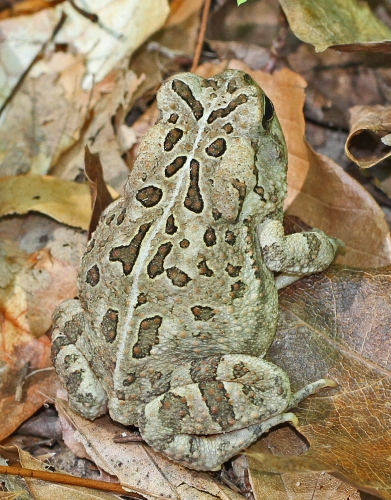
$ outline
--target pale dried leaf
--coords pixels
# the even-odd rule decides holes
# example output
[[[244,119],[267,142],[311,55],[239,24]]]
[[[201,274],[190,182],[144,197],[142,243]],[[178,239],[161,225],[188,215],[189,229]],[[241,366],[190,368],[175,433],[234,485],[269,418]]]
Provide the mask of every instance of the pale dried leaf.
[[[345,151],[348,157],[362,168],[368,168],[378,163],[391,155],[391,148],[390,135],[391,129],[391,106],[372,105],[370,106],[355,106],[350,109],[350,131],[345,146]]]
[[[56,38],[57,42],[70,44],[76,49],[77,53],[84,55],[86,60],[86,74],[83,80],[82,87],[86,90],[91,89],[94,83],[102,81],[125,56],[129,57],[147,38],[162,27],[169,13],[169,8],[167,0],[145,0],[141,3],[137,0],[84,0],[82,8],[87,12],[98,16],[99,21],[94,23],[89,19],[81,14],[68,2],[64,2],[58,5],[56,9],[66,14],[67,20]]]
[[[391,30],[373,15],[367,3],[355,0],[335,0],[331,2],[327,0],[319,0],[315,2],[311,0],[280,0],[281,5],[288,19],[291,28],[297,37],[306,42],[314,45],[315,50],[319,52],[331,47],[341,50],[368,50],[389,52],[391,44]]]
[[[118,443],[113,442],[114,437],[124,432],[126,428],[110,420],[107,416],[96,419],[92,422],[83,418],[72,411],[64,401],[57,400],[57,404],[68,417],[77,431],[76,438],[82,444],[93,461],[109,474],[117,476],[122,486],[130,490],[136,488],[144,490],[147,498],[155,499],[146,492],[170,498],[177,498],[185,500],[195,497],[201,499],[219,498],[223,500],[244,500],[241,496],[213,480],[208,474],[192,471],[172,462],[146,445],[138,442]],[[181,490],[185,484],[191,489]]]
[[[0,23],[0,107],[4,104],[5,100],[9,97],[13,89],[33,61],[44,45],[50,40],[54,28],[60,17],[60,13],[50,9],[46,9],[32,16],[22,16],[14,18],[2,20]]]

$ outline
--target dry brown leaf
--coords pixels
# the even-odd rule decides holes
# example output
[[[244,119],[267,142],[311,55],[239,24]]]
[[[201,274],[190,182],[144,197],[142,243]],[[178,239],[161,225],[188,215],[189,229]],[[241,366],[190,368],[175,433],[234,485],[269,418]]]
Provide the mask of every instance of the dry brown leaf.
[[[243,500],[243,497],[217,482],[208,474],[189,470],[172,462],[146,445],[138,442],[119,443],[114,441],[114,437],[128,430],[120,424],[113,421],[106,415],[91,422],[72,411],[64,401],[57,399],[57,405],[67,416],[76,430],[75,438],[85,447],[88,454],[95,463],[109,474],[117,476],[122,486],[131,491],[136,487],[151,493],[169,498],[209,500],[216,498],[223,500]],[[146,498],[154,498],[145,493]]]
[[[268,498],[275,500],[311,500],[315,498],[319,500],[362,500],[357,489],[336,478],[325,472],[303,473],[291,473],[269,474],[266,467],[253,456],[261,453],[266,459],[273,455],[295,456],[306,452],[308,448],[304,440],[299,437],[291,427],[283,427],[269,432],[267,436],[262,437],[257,443],[250,448],[248,456],[249,468],[249,477],[255,498],[261,500]]]
[[[300,422],[298,429],[310,443],[309,451],[297,457],[284,458],[267,456],[262,459],[263,465],[276,472],[330,471],[362,490],[376,493],[385,499],[391,499],[391,478],[389,466],[389,451],[391,447],[391,424],[388,410],[391,399],[390,353],[391,345],[391,268],[361,270],[335,266],[324,273],[303,279],[280,293],[280,311],[278,332],[266,358],[287,371],[294,391],[310,382],[324,377],[334,379],[338,384],[337,388],[324,390],[308,398],[294,411]]]
[[[197,72],[206,78],[227,68],[241,69],[247,72],[257,81],[273,102],[286,139],[288,151],[288,195],[285,205],[286,214],[298,217],[310,226],[320,228],[328,234],[344,241],[346,245],[346,255],[338,255],[337,262],[353,266],[363,267],[387,265],[391,262],[391,240],[389,230],[383,212],[367,191],[332,160],[323,155],[315,153],[305,141],[305,125],[303,113],[305,82],[301,76],[286,69],[271,74],[252,70],[239,61],[234,61],[217,65],[208,63],[198,68]]]
[[[319,0],[315,2],[311,0],[280,0],[280,4],[284,10],[292,30],[298,38],[314,45],[316,51],[322,51],[330,47],[340,50],[350,51],[355,50],[378,51],[389,52],[391,44],[391,30],[373,15],[367,3],[355,0],[335,0],[331,2],[327,0]]]
[[[103,211],[113,202],[113,198],[108,190],[103,178],[103,173],[102,166],[98,153],[92,154],[86,145],[85,152],[85,173],[89,183],[92,201],[92,216],[90,222],[88,234],[88,239],[95,230],[99,222],[100,217]]]
[[[355,106],[350,109],[350,132],[345,145],[345,152],[349,158],[362,168],[368,168],[378,163],[391,155],[391,107],[375,105],[369,106]]]
[[[0,413],[2,417],[0,428],[0,439],[3,439],[34,413],[45,401],[53,399],[58,383],[50,358],[50,340],[45,334],[50,327],[52,313],[60,301],[74,297],[76,293],[76,271],[85,242],[85,236],[38,214],[20,218],[8,217],[0,222],[0,239],[2,243],[2,250],[0,268],[0,303],[1,315],[0,332],[2,368],[0,382]]]

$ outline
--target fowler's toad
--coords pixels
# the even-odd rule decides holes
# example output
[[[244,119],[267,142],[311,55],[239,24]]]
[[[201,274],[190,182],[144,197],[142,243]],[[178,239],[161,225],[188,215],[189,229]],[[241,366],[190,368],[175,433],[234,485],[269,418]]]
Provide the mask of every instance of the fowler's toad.
[[[159,120],[145,136],[125,189],[125,196],[111,205],[104,213],[83,257],[78,280],[79,299],[63,302],[54,314],[53,358],[58,374],[68,390],[71,408],[92,419],[108,411],[115,421],[139,426],[142,436],[154,449],[191,468],[214,470],[272,426],[296,418],[286,411],[320,388],[332,383],[321,379],[291,396],[289,378],[281,369],[263,358],[275,335],[278,309],[274,271],[303,275],[323,270],[331,263],[339,242],[319,231],[283,236],[282,209],[287,188],[286,175],[287,154],[283,135],[271,102],[249,75],[241,71],[229,70],[207,80],[190,73],[177,75],[166,81],[158,93]]]

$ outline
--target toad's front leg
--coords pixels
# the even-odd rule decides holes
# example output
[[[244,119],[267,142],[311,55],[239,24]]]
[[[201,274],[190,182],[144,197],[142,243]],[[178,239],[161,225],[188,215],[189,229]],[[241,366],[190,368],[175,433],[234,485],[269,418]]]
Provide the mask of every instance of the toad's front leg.
[[[344,246],[343,242],[336,238],[329,237],[322,231],[317,229],[307,232],[284,235],[284,229],[282,223],[278,220],[271,219],[264,222],[258,226],[257,231],[264,261],[267,267],[271,270],[282,273],[276,279],[276,285],[278,289],[282,288],[299,279],[304,276],[319,272],[327,268],[333,260],[337,249]]]

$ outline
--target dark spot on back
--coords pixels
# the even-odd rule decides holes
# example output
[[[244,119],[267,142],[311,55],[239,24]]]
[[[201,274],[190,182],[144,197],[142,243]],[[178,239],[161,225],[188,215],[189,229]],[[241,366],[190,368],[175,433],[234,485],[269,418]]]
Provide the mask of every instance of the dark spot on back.
[[[89,269],[86,274],[86,281],[90,286],[94,287],[99,283],[100,277],[100,273],[99,269],[97,265],[95,265]]]
[[[118,315],[118,311],[112,309],[108,309],[103,318],[101,325],[101,331],[105,338],[107,342],[111,343],[115,340],[117,333]]]
[[[171,251],[173,245],[170,241],[159,246],[157,252],[149,263],[147,267],[147,271],[150,278],[154,278],[158,275],[162,274],[164,271],[164,261]]]
[[[125,218],[126,211],[125,207],[118,216],[117,219],[116,223],[117,225],[121,225],[123,222]]]
[[[237,379],[242,377],[246,375],[250,370],[243,362],[240,362],[235,365],[234,364],[233,370],[234,378]]]
[[[225,269],[225,270],[231,278],[232,277],[237,277],[239,274],[242,266],[235,266],[229,263],[228,264]]]
[[[189,210],[195,213],[201,213],[203,209],[204,205],[199,185],[199,178],[200,166],[198,161],[192,158],[190,165],[190,182],[189,186],[184,203],[184,206]]]
[[[231,295],[234,299],[243,297],[244,293],[246,289],[246,285],[240,280],[239,280],[231,286]]]
[[[215,230],[211,227],[210,227],[205,231],[203,239],[207,247],[210,247],[216,244],[216,237]]]
[[[174,147],[180,140],[183,136],[183,130],[182,130],[178,128],[174,128],[170,130],[166,136],[164,143],[164,150],[167,151],[171,151]]]
[[[230,124],[232,123],[228,123],[224,125],[223,128],[227,134],[231,134],[233,131],[233,126]]]
[[[242,104],[246,103],[248,99],[246,95],[242,94],[241,94],[235,98],[224,108],[222,108],[212,111],[207,120],[209,124],[213,122],[218,118],[223,118],[227,116],[232,112],[239,106]]]
[[[225,236],[225,240],[228,244],[232,246],[234,245],[236,241],[236,237],[233,231],[227,230]]]
[[[175,158],[173,162],[165,168],[165,176],[168,178],[172,176],[178,172],[183,166],[186,162],[187,158],[186,156],[180,156],[176,158]]]
[[[115,214],[110,215],[109,217],[107,217],[105,221],[107,225],[110,225],[114,219],[115,218]]]
[[[146,318],[141,321],[138,333],[138,339],[136,343],[133,348],[133,357],[137,359],[141,359],[147,357],[150,353],[153,346],[159,343],[158,331],[162,323],[162,318],[156,314],[154,317]]]
[[[195,99],[193,94],[189,86],[183,82],[179,80],[173,80],[172,84],[172,88],[177,94],[190,108],[196,120],[199,120],[203,115],[204,110],[202,105],[199,101]]]
[[[129,386],[134,383],[136,379],[136,374],[133,372],[129,372],[131,373],[128,373],[126,378],[123,381],[123,386]]]
[[[212,216],[215,221],[218,221],[222,216],[221,212],[220,212],[216,209],[212,209]]]
[[[198,270],[199,268],[199,274],[208,277],[210,277],[214,275],[213,271],[209,268],[206,262],[206,260],[201,260],[197,265]]]
[[[178,268],[176,267],[171,267],[166,270],[167,275],[170,280],[171,280],[172,284],[176,286],[181,287],[185,286],[191,279],[187,274]]]
[[[207,306],[203,306],[197,305],[193,307],[192,306],[191,310],[196,321],[207,321],[211,319],[215,316],[215,313],[213,312],[213,308]]]
[[[229,81],[227,87],[227,91],[232,94],[237,90],[238,90],[238,86],[237,83],[235,79],[233,79]]]
[[[158,204],[162,197],[163,193],[161,189],[157,187],[153,186],[148,186],[141,189],[136,193],[136,198],[144,207],[148,208],[153,207]]]
[[[255,186],[254,188],[254,192],[261,197],[262,200],[265,201],[264,196],[264,189],[260,186]]]
[[[135,309],[136,308],[148,302],[147,297],[144,293],[140,293],[138,296],[137,300],[137,304],[135,305]]]
[[[175,225],[175,220],[173,215],[171,215],[167,218],[165,232],[168,234],[172,235],[175,234],[178,228]]]
[[[172,113],[169,118],[168,121],[169,123],[173,123],[173,124],[177,123],[178,118],[179,118],[178,114],[174,113]]]
[[[137,234],[133,238],[128,245],[121,246],[113,248],[110,252],[109,256],[109,260],[113,262],[118,261],[123,265],[123,271],[125,275],[129,275],[133,268],[138,256],[142,242],[146,234],[151,226],[151,223],[145,223],[140,226]]]
[[[225,139],[222,138],[218,138],[208,146],[205,150],[208,155],[216,158],[221,156],[225,153],[226,149],[226,143]]]

